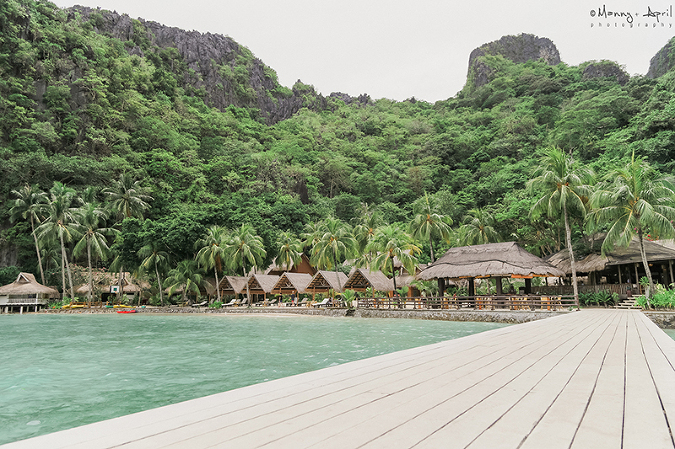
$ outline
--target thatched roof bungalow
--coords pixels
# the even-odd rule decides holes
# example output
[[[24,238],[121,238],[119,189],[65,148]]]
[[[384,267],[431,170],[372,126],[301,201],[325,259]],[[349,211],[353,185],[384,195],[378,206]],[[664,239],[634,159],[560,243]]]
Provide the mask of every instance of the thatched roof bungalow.
[[[336,273],[333,271],[322,271],[317,272],[310,283],[307,287],[306,292],[314,294],[319,293],[326,293],[332,290],[337,293],[341,293],[344,291],[344,287],[348,279],[344,273],[340,272]]]
[[[247,277],[239,276],[223,276],[220,280],[219,288],[221,292],[221,296],[228,295],[236,295],[246,291]]]
[[[538,257],[528,252],[515,242],[504,242],[453,248],[449,249],[439,260],[429,266],[417,276],[418,279],[427,280],[438,279],[442,295],[445,279],[469,279],[469,296],[473,296],[473,278],[500,278],[504,277],[526,279],[526,292],[529,293],[530,280],[534,277],[555,277],[564,276],[564,272]],[[497,282],[497,294],[501,294],[501,282]]]
[[[43,285],[37,282],[34,275],[30,273],[21,272],[13,283],[0,287],[0,307],[8,312],[12,308],[16,306],[20,307],[23,312],[23,306],[33,305],[36,311],[40,305],[46,305],[49,298],[55,297],[59,297],[59,292],[52,288]]]
[[[312,276],[318,271],[312,266],[308,257],[304,254],[302,254],[300,263],[296,265],[295,264],[288,268],[284,265],[277,265],[275,258],[270,266],[265,270],[264,274],[269,275],[281,275],[284,273],[301,273],[308,274]]]
[[[344,285],[344,289],[349,289],[357,291],[364,291],[368,288],[372,288],[373,290],[387,293],[391,293],[394,289],[393,281],[380,271],[371,271],[367,269],[359,268],[354,270]]]
[[[267,298],[267,294],[272,293],[275,286],[279,279],[279,276],[275,275],[255,274],[249,277],[248,286],[249,293],[253,295],[263,295],[265,301]]]
[[[119,281],[119,273],[96,270],[92,274],[94,288],[94,292],[99,292],[103,295],[114,293]],[[151,288],[151,286],[147,281],[143,281],[136,279],[128,272],[122,272],[122,290],[123,294],[130,294],[134,295]],[[75,294],[82,296],[86,296],[89,292],[89,283],[85,282],[75,288]]]
[[[305,293],[309,284],[312,280],[313,276],[307,273],[283,273],[279,278],[273,289],[273,293],[282,294],[300,294]]]

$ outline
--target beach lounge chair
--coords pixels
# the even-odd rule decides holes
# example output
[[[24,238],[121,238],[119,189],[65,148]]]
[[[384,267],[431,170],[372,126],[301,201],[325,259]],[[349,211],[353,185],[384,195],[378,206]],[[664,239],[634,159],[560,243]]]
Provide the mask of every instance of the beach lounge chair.
[[[316,303],[312,305],[315,307],[327,306],[330,301],[331,298],[325,298],[324,300],[319,303]]]
[[[307,298],[303,298],[298,304],[297,302],[297,306],[302,306],[307,305],[308,300]]]
[[[192,307],[203,307],[207,305],[208,303],[208,301],[202,301],[204,302],[193,304],[192,303]]]
[[[239,301],[235,298],[233,298],[230,302],[223,304],[223,307],[227,307],[237,305],[237,301]]]
[[[278,303],[278,298],[277,300],[276,298],[268,302],[268,306],[276,305],[277,301]]]

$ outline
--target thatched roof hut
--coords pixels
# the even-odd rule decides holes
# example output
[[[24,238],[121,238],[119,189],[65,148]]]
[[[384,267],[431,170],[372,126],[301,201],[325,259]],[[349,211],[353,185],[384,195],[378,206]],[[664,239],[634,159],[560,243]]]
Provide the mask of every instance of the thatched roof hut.
[[[600,272],[611,266],[637,263],[642,265],[642,260],[639,240],[635,237],[630,243],[628,247],[621,246],[617,246],[603,257],[599,250],[594,252],[579,260],[575,260],[575,267],[577,272],[581,273]],[[661,244],[647,240],[643,240],[648,263],[662,261],[675,260],[675,250],[668,246],[669,243]],[[571,264],[568,250],[564,249],[546,258],[546,261],[550,263],[567,274],[571,274]],[[599,242],[603,242],[600,238]]]
[[[298,294],[305,293],[307,287],[313,278],[312,275],[305,273],[283,273],[279,278],[273,289],[273,293],[284,294],[290,294],[294,293]]]
[[[368,288],[372,288],[376,291],[386,292],[388,293],[393,291],[394,287],[393,281],[380,271],[371,271],[367,269],[359,268],[354,270],[344,285],[344,289],[349,289],[357,291],[364,291]]]
[[[555,277],[564,276],[564,272],[554,266],[525,250],[515,242],[504,242],[454,248],[449,249],[439,260],[429,266],[417,276],[420,280],[498,277],[526,278],[539,277]]]
[[[92,274],[94,289],[104,293],[110,293],[110,286],[117,286],[119,281],[119,273],[94,270]],[[126,294],[134,294],[139,293],[143,290],[151,289],[151,285],[146,281],[136,279],[128,272],[122,272],[122,291]],[[75,293],[84,296],[89,294],[89,283],[85,282],[75,288]]]
[[[348,279],[344,273],[340,272],[336,273],[333,271],[318,271],[313,278],[306,290],[309,293],[325,293],[332,289],[337,293],[342,293],[345,285]]]
[[[239,276],[224,276],[220,281],[220,286],[219,286],[222,295],[235,295],[246,291],[247,277]]]
[[[254,274],[249,278],[248,287],[250,294],[260,294],[265,295],[272,292],[275,286],[279,279],[279,276],[275,275]]]
[[[32,298],[31,303],[35,303],[35,299],[45,299],[51,297],[58,297],[59,293],[57,290],[43,285],[37,282],[34,275],[30,273],[21,272],[13,283],[0,287],[0,297],[5,297],[5,300],[14,304],[20,304],[20,302],[14,301],[12,299]]]

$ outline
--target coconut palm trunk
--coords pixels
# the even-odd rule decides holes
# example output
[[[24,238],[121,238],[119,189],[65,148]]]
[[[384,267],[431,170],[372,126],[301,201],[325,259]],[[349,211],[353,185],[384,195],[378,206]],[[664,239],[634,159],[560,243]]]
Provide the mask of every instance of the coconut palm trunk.
[[[430,258],[432,265],[435,261],[434,250],[432,236],[431,238],[431,233],[429,238],[430,248]]]
[[[651,307],[650,301],[650,297],[653,290],[653,280],[647,259],[645,250],[644,245],[643,235],[641,229],[639,229],[638,234],[640,245],[641,255],[642,261],[645,271],[645,273],[648,279],[649,283],[647,291],[645,293],[646,302],[648,307]]]
[[[35,232],[33,215],[31,214],[30,218],[31,220],[31,225],[32,233],[34,240],[39,267],[41,277],[41,281],[43,285],[46,285],[43,267],[42,263],[40,250],[38,240]]]
[[[221,297],[219,287],[219,282],[218,271],[217,266],[214,270],[216,285],[217,302],[221,302]]]
[[[120,266],[118,280],[118,288],[117,295],[118,303],[121,303],[122,291],[123,268],[123,264],[121,262]]]
[[[246,277],[246,281],[247,301],[247,306],[250,307],[251,307],[251,303],[249,285],[249,279],[246,273],[245,266],[244,264],[243,271],[245,279]]]
[[[91,306],[93,295],[93,276],[92,272],[91,253],[91,246],[89,238],[87,241],[87,246],[88,268],[88,282],[89,286],[88,301],[88,307],[92,307]]]
[[[163,293],[161,281],[158,268],[157,262],[155,260],[155,269],[158,283],[160,296],[160,300],[161,306],[164,306],[163,295]]]
[[[563,212],[566,232],[566,242],[568,249],[570,257],[570,261],[572,274],[573,292],[576,307],[578,307],[579,303],[578,294],[578,287],[576,271],[574,255],[572,246],[571,235],[571,230],[569,224],[568,214],[565,208]]]

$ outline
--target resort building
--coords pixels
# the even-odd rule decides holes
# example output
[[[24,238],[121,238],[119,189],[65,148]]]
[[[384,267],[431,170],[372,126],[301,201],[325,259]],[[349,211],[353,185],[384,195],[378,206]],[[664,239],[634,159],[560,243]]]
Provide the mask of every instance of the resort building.
[[[0,287],[0,313],[10,313],[18,311],[20,313],[31,310],[36,312],[42,307],[47,306],[49,298],[58,298],[60,295],[58,291],[52,288],[43,285],[37,282],[34,275],[30,273],[21,272],[13,283]]]

